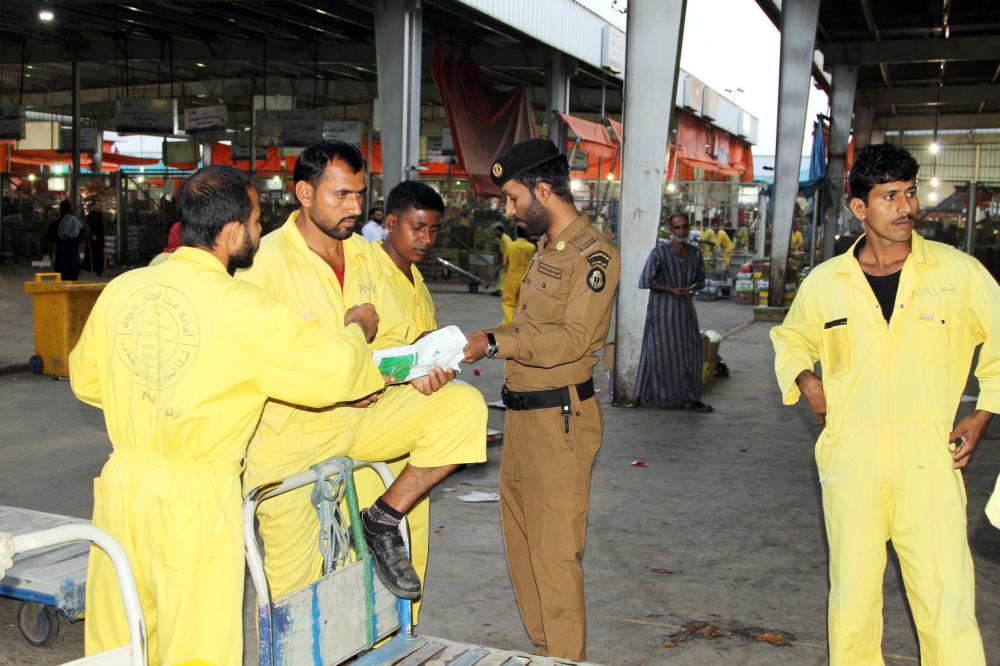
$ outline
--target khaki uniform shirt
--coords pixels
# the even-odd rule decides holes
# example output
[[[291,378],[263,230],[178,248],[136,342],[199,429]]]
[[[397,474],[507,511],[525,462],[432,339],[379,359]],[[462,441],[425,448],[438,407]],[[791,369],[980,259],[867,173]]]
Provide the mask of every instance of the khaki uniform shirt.
[[[620,275],[619,252],[608,238],[590,226],[586,214],[580,216],[551,243],[544,237],[522,281],[519,308],[512,323],[492,329],[499,347],[498,357],[506,359],[505,372],[506,383],[512,391],[538,391],[578,384],[591,379],[599,350],[604,346],[610,322],[613,297]]]

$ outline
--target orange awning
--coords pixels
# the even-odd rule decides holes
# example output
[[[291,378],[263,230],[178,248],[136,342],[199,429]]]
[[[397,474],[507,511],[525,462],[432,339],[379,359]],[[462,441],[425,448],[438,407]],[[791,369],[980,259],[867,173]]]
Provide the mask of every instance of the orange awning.
[[[607,131],[602,124],[587,121],[564,113],[559,113],[561,117],[579,138],[579,148],[585,152],[606,159],[613,159],[618,151],[618,147],[609,136]]]

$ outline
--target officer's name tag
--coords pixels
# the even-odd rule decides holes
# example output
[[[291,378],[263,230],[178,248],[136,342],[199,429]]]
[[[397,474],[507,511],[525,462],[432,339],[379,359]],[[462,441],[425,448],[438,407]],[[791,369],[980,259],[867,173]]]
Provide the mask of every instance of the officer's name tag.
[[[539,262],[538,267],[539,272],[554,278],[562,278],[562,269],[558,268],[542,262]]]

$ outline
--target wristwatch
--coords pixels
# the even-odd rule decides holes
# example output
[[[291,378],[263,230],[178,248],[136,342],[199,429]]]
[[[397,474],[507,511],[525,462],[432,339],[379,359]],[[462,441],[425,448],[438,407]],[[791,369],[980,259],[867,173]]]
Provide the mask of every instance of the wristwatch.
[[[493,333],[489,332],[484,332],[487,338],[488,344],[485,354],[487,358],[494,358],[498,355],[499,349],[498,344],[495,337]]]

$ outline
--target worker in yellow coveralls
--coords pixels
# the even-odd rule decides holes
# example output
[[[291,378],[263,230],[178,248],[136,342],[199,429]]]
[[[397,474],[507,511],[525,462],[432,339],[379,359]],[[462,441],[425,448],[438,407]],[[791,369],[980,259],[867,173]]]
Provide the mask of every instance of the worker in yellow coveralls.
[[[730,267],[733,252],[735,248],[735,244],[723,228],[721,218],[716,217],[712,220],[714,248],[717,248],[721,253],[723,257],[723,267],[726,271]]]
[[[335,334],[324,333],[316,322],[307,322],[258,288],[230,277],[237,268],[250,266],[260,238],[258,194],[249,177],[231,167],[213,166],[200,169],[185,182],[177,199],[183,245],[159,265],[130,271],[113,280],[102,292],[70,357],[70,385],[79,399],[103,410],[113,452],[94,485],[93,524],[114,536],[125,549],[133,569],[147,629],[149,665],[172,665],[192,660],[222,666],[242,665],[242,611],[244,575],[240,480],[241,463],[268,396],[316,408],[363,397],[384,386],[366,341],[375,335],[378,317],[370,304],[343,312],[343,325]],[[85,651],[90,655],[126,645],[130,636],[112,562],[99,548],[91,549],[86,590]]]
[[[882,596],[887,540],[891,540],[899,559],[924,666],[984,666],[986,661],[975,614],[975,582],[967,535],[966,496],[962,474],[994,413],[1000,410],[1000,286],[977,260],[942,243],[927,241],[913,231],[919,208],[916,193],[917,162],[904,149],[888,144],[872,144],[858,151],[850,177],[850,209],[864,223],[865,233],[848,252],[822,264],[806,277],[783,324],[770,332],[776,353],[776,374],[786,405],[804,396],[824,429],[815,448],[830,555],[828,625],[831,666],[882,666]],[[980,392],[975,412],[953,425],[976,346],[982,344],[977,369]],[[812,372],[817,361],[822,365],[822,379]]]
[[[707,221],[703,221],[701,230],[699,234],[698,241],[705,264],[706,271],[714,269],[712,260],[716,244],[715,232],[714,232],[711,224]]]
[[[363,528],[381,582],[401,598],[417,599],[422,583],[404,550],[398,523],[430,489],[460,465],[485,461],[486,406],[481,394],[469,385],[449,382],[453,375],[437,368],[427,376],[371,395],[364,400],[313,411],[287,402],[268,402],[248,450],[244,482],[246,490],[297,472],[337,454],[370,461],[405,461],[397,480],[362,512]],[[322,329],[332,334],[342,328],[342,312],[357,302],[372,300],[381,317],[374,348],[406,345],[421,333],[386,284],[376,253],[385,251],[351,234],[361,212],[366,182],[364,161],[356,147],[343,142],[327,141],[309,146],[298,158],[293,176],[295,192],[301,206],[281,227],[265,237],[252,268],[238,274],[288,304],[303,317],[317,320]],[[317,546],[318,520],[305,488],[262,502],[259,512],[260,529],[264,542],[266,572],[275,599],[322,576],[322,558]],[[363,507],[367,502],[363,491],[358,500]],[[371,470],[360,470],[360,480]]]
[[[417,264],[424,260],[436,241],[441,228],[441,221],[445,208],[440,195],[429,185],[416,181],[404,181],[391,190],[386,200],[388,239],[377,244],[380,249],[373,253],[384,282],[384,287],[400,310],[407,325],[404,335],[407,344],[414,342],[424,334],[438,328],[433,300]],[[410,536],[411,561],[422,583],[425,579],[429,547],[429,496],[425,495],[407,514]],[[358,479],[359,498],[375,500],[381,493],[382,481],[370,474]],[[406,464],[406,458],[390,463],[393,472],[398,474]],[[419,616],[419,601],[413,604],[414,622]],[[449,377],[455,376],[449,371]]]
[[[508,245],[504,260],[507,272],[507,279],[503,291],[503,324],[512,323],[518,303],[522,281],[536,252],[536,246],[528,240],[528,234],[526,228],[520,224],[515,228],[516,239]]]
[[[497,239],[497,253],[496,258],[499,263],[497,289],[502,294],[507,282],[507,269],[504,262],[504,258],[508,248],[513,241],[506,232],[502,222],[496,222],[491,226]]]

